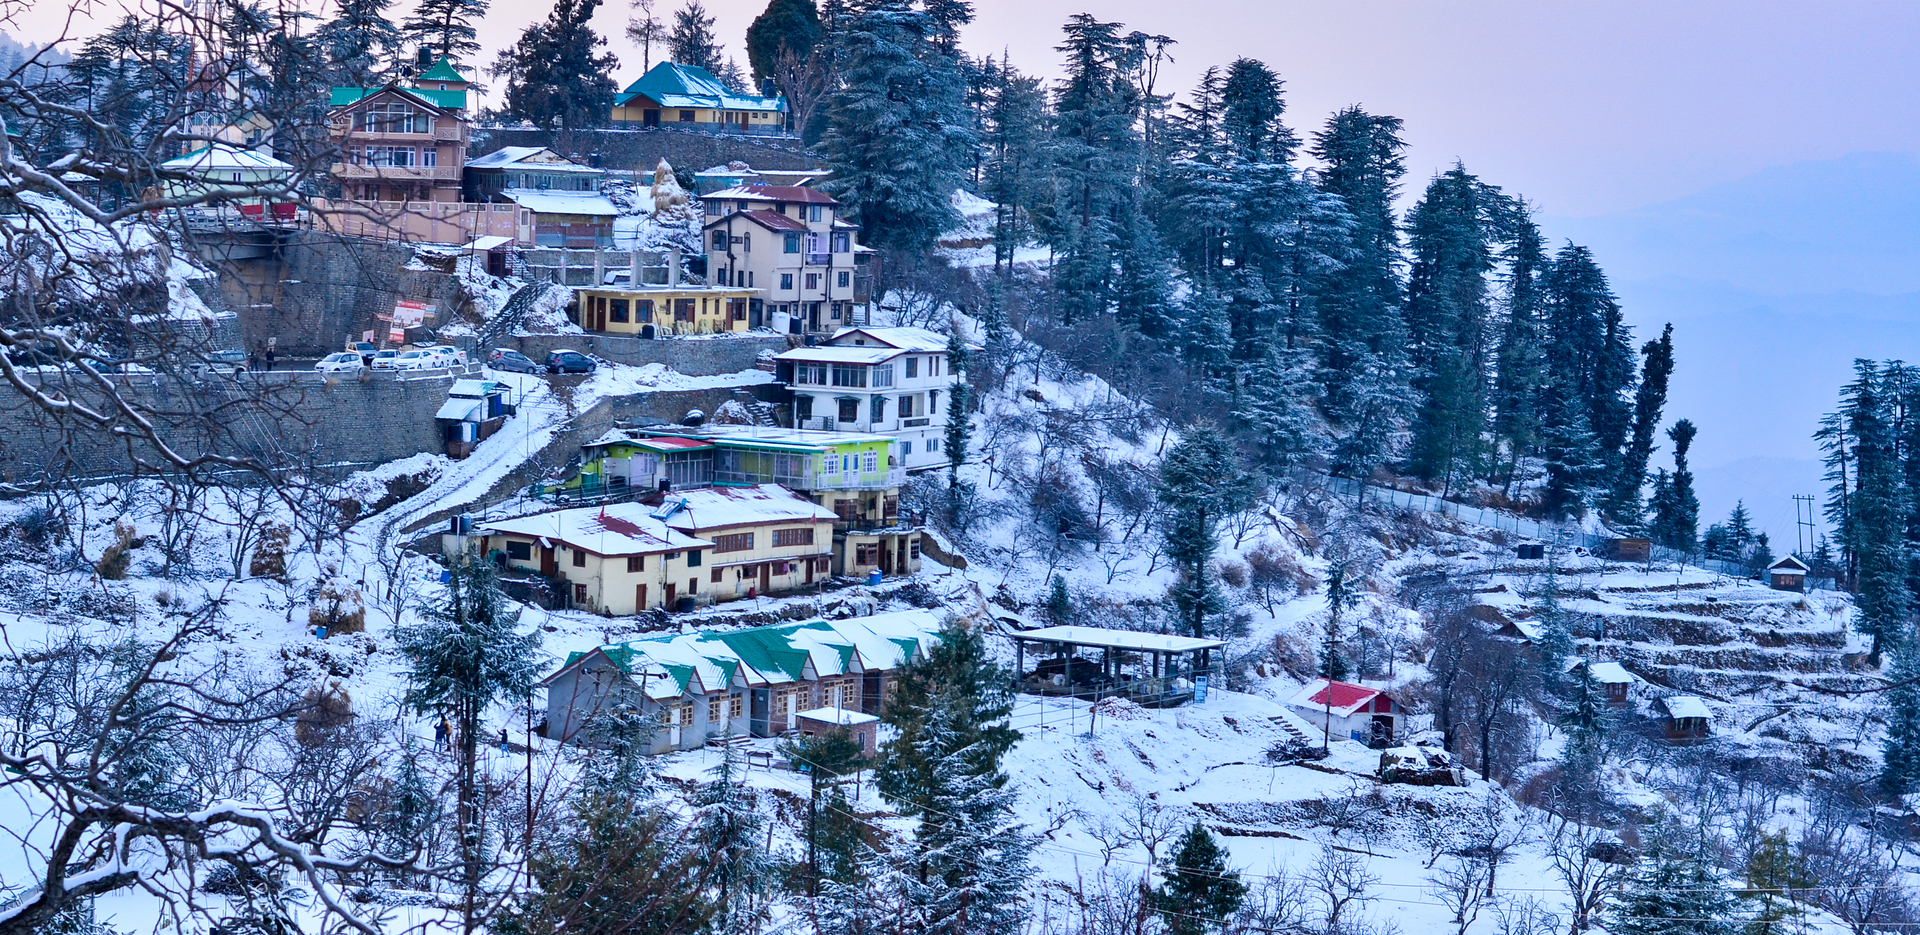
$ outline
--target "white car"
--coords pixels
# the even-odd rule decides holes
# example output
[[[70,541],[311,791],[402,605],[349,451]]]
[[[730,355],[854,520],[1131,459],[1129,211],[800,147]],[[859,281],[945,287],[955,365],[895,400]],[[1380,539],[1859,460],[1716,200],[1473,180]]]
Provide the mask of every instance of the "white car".
[[[344,372],[355,372],[366,368],[361,355],[357,352],[339,352],[327,356],[316,363],[314,369],[319,372],[329,373]]]
[[[458,348],[450,345],[441,345],[432,349],[442,352],[452,360],[451,366],[466,367],[469,362],[467,354]]]
[[[400,371],[410,371],[436,368],[442,366],[439,355],[428,349],[415,348],[401,352],[394,361],[393,368]]]
[[[372,370],[396,370],[396,363],[400,352],[390,348],[376,351],[371,365]]]

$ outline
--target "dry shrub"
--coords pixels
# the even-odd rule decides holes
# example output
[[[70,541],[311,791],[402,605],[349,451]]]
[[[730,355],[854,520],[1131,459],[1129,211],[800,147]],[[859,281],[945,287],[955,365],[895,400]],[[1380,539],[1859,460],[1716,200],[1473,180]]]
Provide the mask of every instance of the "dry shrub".
[[[121,580],[127,577],[131,559],[131,551],[135,548],[133,527],[117,520],[114,527],[115,541],[107,546],[95,567],[100,577],[109,580]]]
[[[249,575],[253,577],[266,577],[285,582],[287,574],[287,553],[293,532],[287,525],[280,523],[269,523],[261,529],[258,541],[249,559]]]
[[[304,694],[295,723],[295,739],[304,747],[313,748],[325,745],[342,729],[350,725],[354,717],[350,696],[337,682],[323,686],[315,684]]]
[[[359,589],[346,581],[340,574],[338,566],[329,565],[326,575],[309,604],[309,626],[324,627],[326,636],[364,632],[365,627],[365,608],[363,595]]]
[[[1249,580],[1249,567],[1244,563],[1232,561],[1225,561],[1220,564],[1219,571],[1219,576],[1221,580],[1232,587],[1244,589],[1247,585]]]
[[[1245,555],[1249,583],[1265,592],[1284,592],[1288,590],[1301,595],[1312,594],[1320,585],[1319,580],[1298,561],[1292,553],[1269,542]]]

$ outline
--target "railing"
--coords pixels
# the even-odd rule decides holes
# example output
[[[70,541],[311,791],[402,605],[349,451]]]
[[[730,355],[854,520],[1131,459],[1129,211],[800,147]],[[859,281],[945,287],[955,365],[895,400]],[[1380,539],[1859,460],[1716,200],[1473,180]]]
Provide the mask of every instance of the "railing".
[[[803,474],[787,474],[772,472],[763,473],[739,471],[715,470],[712,476],[713,482],[717,484],[738,484],[747,485],[771,483],[789,487],[803,487],[808,478]]]
[[[919,417],[917,418],[910,418],[902,420],[902,428],[908,428],[923,427],[929,425],[931,420],[930,417]]]
[[[379,166],[348,163],[333,163],[330,170],[335,177],[350,179],[372,179],[398,181],[460,181],[462,171],[459,167],[447,166]]]
[[[805,256],[805,265],[810,266],[827,266],[831,265],[832,254],[828,253],[807,253]]]
[[[862,517],[848,518],[837,518],[834,522],[835,531],[843,532],[871,532],[887,530],[908,530],[925,526],[925,517],[921,515],[906,514],[897,516],[875,519]]]
[[[893,468],[883,472],[864,473],[856,472],[822,472],[815,476],[814,489],[881,489],[898,486],[904,482],[905,472],[903,468]]]

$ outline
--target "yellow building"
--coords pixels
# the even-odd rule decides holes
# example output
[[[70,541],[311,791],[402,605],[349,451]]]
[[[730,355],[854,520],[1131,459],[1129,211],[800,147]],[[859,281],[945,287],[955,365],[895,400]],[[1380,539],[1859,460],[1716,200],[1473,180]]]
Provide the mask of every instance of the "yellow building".
[[[680,533],[652,515],[653,507],[630,502],[555,511],[476,525],[480,555],[513,570],[563,582],[568,606],[615,615],[632,615],[656,607],[671,609],[684,597],[703,604],[713,600],[703,585],[710,575],[703,563],[715,543]]]
[[[650,127],[668,126],[731,135],[786,135],[786,103],[783,97],[736,94],[704,68],[663,61],[615,97],[611,118],[616,125]]]
[[[748,310],[753,288],[677,285],[576,288],[579,326],[590,332],[631,335],[686,335],[749,331]]]

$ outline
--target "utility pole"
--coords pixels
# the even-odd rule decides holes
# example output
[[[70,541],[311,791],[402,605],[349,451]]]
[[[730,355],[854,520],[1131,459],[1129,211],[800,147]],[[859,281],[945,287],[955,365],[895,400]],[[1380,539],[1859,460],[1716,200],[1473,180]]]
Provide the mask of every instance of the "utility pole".
[[[1796,511],[1796,541],[1798,548],[1796,555],[1804,559],[1809,558],[1815,543],[1814,520],[1814,507],[1815,497],[1811,495],[1793,495]],[[1802,520],[1802,506],[1803,502],[1805,506],[1805,518]]]

